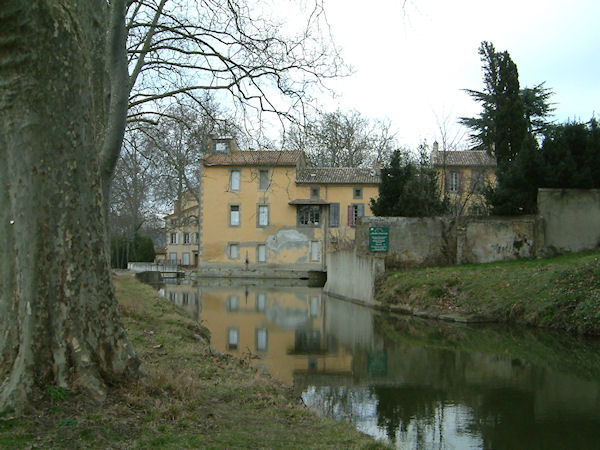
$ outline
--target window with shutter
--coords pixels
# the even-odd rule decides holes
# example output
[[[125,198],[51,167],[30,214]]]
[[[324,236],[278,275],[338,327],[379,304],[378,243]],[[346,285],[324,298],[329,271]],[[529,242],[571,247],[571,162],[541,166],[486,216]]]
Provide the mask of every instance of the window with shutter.
[[[340,222],[340,204],[338,203],[333,203],[329,205],[329,226],[332,227],[338,227]]]

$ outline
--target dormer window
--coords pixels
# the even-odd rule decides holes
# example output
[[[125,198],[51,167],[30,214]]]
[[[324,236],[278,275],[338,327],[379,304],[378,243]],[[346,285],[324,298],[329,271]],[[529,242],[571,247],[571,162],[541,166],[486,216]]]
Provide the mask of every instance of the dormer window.
[[[229,154],[230,152],[230,144],[229,140],[214,140],[213,143],[213,153],[216,154]]]

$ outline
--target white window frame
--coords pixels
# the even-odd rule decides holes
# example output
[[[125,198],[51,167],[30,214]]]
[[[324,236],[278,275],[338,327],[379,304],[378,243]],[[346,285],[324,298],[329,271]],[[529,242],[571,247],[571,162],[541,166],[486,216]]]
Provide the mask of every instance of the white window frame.
[[[177,262],[177,253],[175,252],[171,252],[169,255],[169,260],[172,264],[176,264]]]
[[[191,242],[191,234],[188,232],[184,232],[183,235],[183,243],[186,244],[190,244]]]
[[[170,244],[174,245],[178,244],[178,233],[176,232],[171,232],[170,235]]]
[[[191,265],[190,264],[190,253],[188,252],[184,253],[183,252],[182,259],[182,265],[187,266]]]

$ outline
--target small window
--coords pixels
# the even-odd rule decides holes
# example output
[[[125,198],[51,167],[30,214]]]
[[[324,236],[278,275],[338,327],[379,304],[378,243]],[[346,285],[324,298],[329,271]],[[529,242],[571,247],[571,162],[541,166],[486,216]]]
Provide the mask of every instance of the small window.
[[[239,226],[240,224],[240,206],[238,205],[230,205],[229,224],[231,226]]]
[[[170,291],[169,293],[169,297],[170,301],[177,304],[178,300],[177,295],[177,293],[173,291]]]
[[[484,186],[484,172],[480,170],[472,170],[471,175],[471,184],[470,189],[472,193],[479,194],[483,192]]]
[[[184,234],[183,232],[183,243],[186,244],[190,244],[190,233],[185,232]]]
[[[266,328],[257,328],[255,331],[255,340],[256,350],[259,351],[266,351],[267,349],[268,337],[268,333]]]
[[[194,233],[193,234],[193,243],[195,244],[199,243],[199,234],[200,233],[196,232]]]
[[[299,225],[308,226],[319,226],[320,222],[320,205],[299,205],[297,211],[298,217],[297,217]]]
[[[182,305],[188,305],[189,303],[189,293],[185,292],[183,293],[182,294]]]
[[[190,264],[190,253],[183,253],[183,263],[181,263],[185,266],[189,266]]]
[[[268,226],[269,222],[269,206],[267,205],[258,205],[257,220],[257,226],[261,227]]]
[[[310,198],[313,199],[319,199],[320,197],[320,187],[310,187]]]
[[[329,226],[332,227],[337,227],[339,226],[340,218],[340,204],[338,203],[331,203],[329,206]]]
[[[472,205],[474,206],[470,206],[468,211],[470,216],[480,216],[485,215],[485,210],[482,206],[478,205]]]
[[[169,259],[172,264],[176,264],[177,262],[177,253],[170,253]]]
[[[239,344],[239,329],[237,328],[228,328],[227,333],[227,348],[231,350],[234,350],[238,348]]]
[[[353,188],[353,198],[356,199],[362,199],[363,195],[363,193],[362,188]]]
[[[233,169],[231,170],[230,179],[230,190],[234,191],[238,191],[240,190],[240,186],[241,172],[239,169]]]
[[[259,244],[257,247],[257,262],[266,262],[266,245],[264,244]]]
[[[170,244],[177,244],[178,239],[178,233],[174,232],[175,233],[170,233]]]
[[[259,185],[258,189],[262,191],[264,191],[268,190],[270,182],[269,177],[269,170],[267,169],[259,169]]]
[[[230,243],[229,246],[229,258],[232,259],[238,259],[239,257],[239,244],[237,243]]]
[[[460,190],[460,172],[458,171],[453,170],[448,172],[447,179],[447,190],[450,192],[459,192]]]

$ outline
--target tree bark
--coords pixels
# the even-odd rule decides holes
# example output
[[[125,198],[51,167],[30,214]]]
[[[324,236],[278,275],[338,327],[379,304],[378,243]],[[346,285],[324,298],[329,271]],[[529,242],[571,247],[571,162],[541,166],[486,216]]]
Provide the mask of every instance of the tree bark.
[[[128,340],[117,311],[106,249],[105,203],[100,155],[107,131],[105,92],[105,43],[109,10],[105,0],[11,0],[0,7],[0,256],[0,412],[8,407],[21,410],[35,389],[56,385],[71,389],[83,388],[99,400],[105,397],[106,383],[139,375],[139,363]]]

